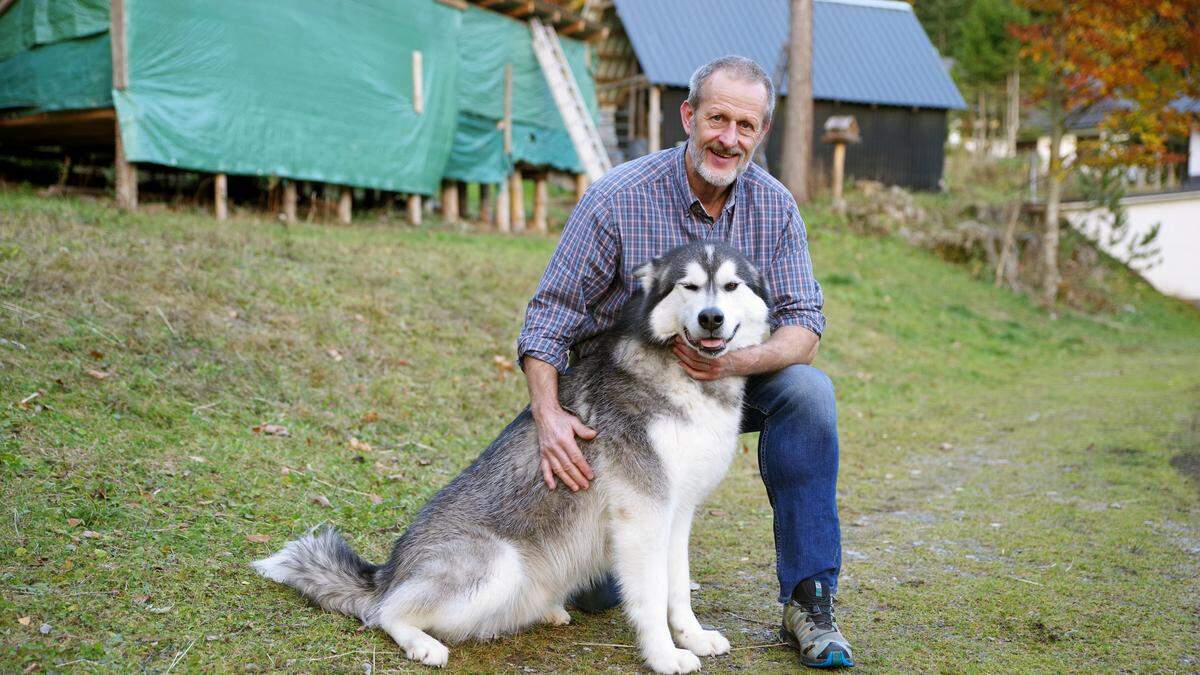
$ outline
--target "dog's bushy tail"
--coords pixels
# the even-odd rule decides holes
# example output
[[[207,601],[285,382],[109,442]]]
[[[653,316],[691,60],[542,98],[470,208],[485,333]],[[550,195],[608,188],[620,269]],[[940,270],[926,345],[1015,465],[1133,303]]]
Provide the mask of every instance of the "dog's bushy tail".
[[[374,608],[377,599],[375,576],[378,567],[368,563],[355,553],[341,535],[331,528],[323,528],[290,542],[281,550],[269,557],[252,562],[252,566],[264,577],[292,587],[323,608],[353,616],[365,621]]]

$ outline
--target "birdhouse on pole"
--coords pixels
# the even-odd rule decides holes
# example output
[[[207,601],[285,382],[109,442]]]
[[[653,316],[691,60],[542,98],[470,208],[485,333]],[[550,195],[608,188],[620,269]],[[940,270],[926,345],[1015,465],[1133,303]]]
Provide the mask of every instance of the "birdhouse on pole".
[[[833,167],[833,195],[834,207],[840,212],[845,210],[845,204],[843,198],[843,187],[845,152],[845,146],[849,143],[859,143],[861,139],[858,125],[854,116],[831,116],[825,121],[822,142],[834,144]]]

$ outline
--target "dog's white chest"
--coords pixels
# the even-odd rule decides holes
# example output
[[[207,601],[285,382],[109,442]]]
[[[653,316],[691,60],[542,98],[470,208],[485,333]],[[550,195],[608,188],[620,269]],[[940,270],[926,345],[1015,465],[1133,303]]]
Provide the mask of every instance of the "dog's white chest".
[[[694,494],[697,500],[707,494],[725,475],[735,451],[740,417],[740,410],[706,397],[691,400],[683,415],[666,415],[651,422],[648,429],[650,441],[662,461],[673,491],[679,494]]]

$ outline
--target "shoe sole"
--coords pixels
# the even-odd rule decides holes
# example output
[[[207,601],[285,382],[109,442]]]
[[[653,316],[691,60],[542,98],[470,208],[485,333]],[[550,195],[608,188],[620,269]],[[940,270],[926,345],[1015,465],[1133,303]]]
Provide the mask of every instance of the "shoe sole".
[[[779,632],[781,639],[787,643],[798,652],[802,664],[808,667],[821,669],[844,668],[851,668],[855,665],[852,659],[843,652],[839,651],[830,653],[823,659],[816,660],[805,657],[797,639],[792,632],[781,626]]]

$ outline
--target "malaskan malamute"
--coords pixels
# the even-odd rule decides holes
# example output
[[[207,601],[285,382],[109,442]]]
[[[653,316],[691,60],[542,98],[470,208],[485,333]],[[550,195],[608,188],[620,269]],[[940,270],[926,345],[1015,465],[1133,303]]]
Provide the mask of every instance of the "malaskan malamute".
[[[710,357],[762,342],[768,331],[769,302],[762,275],[736,250],[720,243],[697,242],[675,249],[639,268],[640,291],[624,306],[617,326],[592,342],[586,357],[560,377],[559,394],[563,407],[575,413],[598,434],[579,446],[596,474],[588,491],[550,490],[543,483],[535,424],[526,409],[476,460],[423,507],[382,566],[366,563],[331,528],[312,532],[252,565],[265,577],[290,586],[323,608],[345,613],[386,631],[412,660],[438,667],[448,662],[447,642],[493,638],[541,622],[559,625],[570,622],[563,602],[572,594],[612,570],[647,666],[661,673],[686,673],[701,668],[698,657],[726,653],[731,645],[718,631],[703,629],[690,608],[688,540],[695,510],[725,474],[735,452],[745,378],[700,382],[687,376],[671,352],[677,335],[695,350]]]

